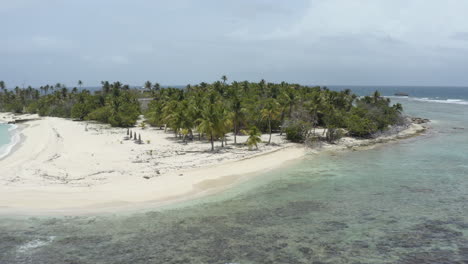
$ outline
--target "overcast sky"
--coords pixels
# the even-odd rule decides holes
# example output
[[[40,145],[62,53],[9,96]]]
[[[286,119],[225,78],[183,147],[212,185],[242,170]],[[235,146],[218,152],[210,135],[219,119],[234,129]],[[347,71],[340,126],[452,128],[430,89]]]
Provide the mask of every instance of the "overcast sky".
[[[117,80],[135,85],[143,84],[147,80],[156,81],[162,84],[184,84],[218,80],[223,73],[231,80],[257,80],[298,82],[303,84],[398,85],[445,85],[468,86],[468,0],[221,0],[0,0],[0,79],[5,81],[8,87],[25,84],[34,86],[59,82],[72,86],[80,79],[88,86],[98,85],[101,80]]]

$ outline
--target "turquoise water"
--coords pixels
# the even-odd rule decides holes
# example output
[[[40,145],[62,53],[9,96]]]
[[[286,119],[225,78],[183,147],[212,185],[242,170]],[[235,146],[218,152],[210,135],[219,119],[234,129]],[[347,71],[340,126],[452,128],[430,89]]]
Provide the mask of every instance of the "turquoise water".
[[[371,150],[333,154],[311,155],[284,168],[261,175],[222,194],[208,197],[160,211],[151,210],[143,213],[84,217],[0,218],[0,263],[210,263],[443,263],[468,263],[468,105],[395,98],[405,105],[407,113],[433,120],[431,131],[422,136],[378,147]]]
[[[11,136],[9,130],[12,127],[9,125],[0,123],[0,158],[3,154],[2,152],[4,147],[11,142]]]

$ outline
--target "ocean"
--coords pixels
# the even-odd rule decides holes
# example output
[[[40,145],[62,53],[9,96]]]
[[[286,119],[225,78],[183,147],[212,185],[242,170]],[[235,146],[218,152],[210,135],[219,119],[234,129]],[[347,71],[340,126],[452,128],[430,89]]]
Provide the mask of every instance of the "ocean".
[[[438,87],[422,88],[380,87],[381,93],[390,96],[397,92],[408,92],[410,97],[391,97],[392,101],[402,103],[407,114],[432,120],[432,129],[421,136],[379,146],[365,151],[313,154],[279,169],[263,173],[222,193],[156,210],[137,213],[119,213],[101,216],[55,217],[14,217],[0,216],[0,263],[227,263],[373,263],[468,263],[468,104],[468,89]],[[357,88],[349,87],[361,95],[372,92],[376,87]]]
[[[15,127],[11,125],[5,124],[0,123],[0,158],[1,158],[8,154],[11,150],[14,144],[16,144],[18,140],[18,136],[11,132],[13,131]]]

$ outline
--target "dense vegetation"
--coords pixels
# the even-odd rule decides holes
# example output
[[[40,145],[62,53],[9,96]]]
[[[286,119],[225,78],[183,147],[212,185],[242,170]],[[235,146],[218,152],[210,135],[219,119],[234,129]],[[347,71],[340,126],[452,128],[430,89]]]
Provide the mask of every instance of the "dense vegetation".
[[[7,90],[3,82],[0,82],[0,111],[4,111],[18,113],[36,113],[42,116],[48,116],[68,118],[72,118],[80,120],[95,120],[101,122],[110,124],[113,126],[126,127],[133,126],[136,122],[140,113],[140,107],[137,97],[137,92],[133,90],[127,85],[123,85],[118,82],[111,84],[108,82],[102,82],[102,90],[92,93],[87,90],[79,89],[75,87],[71,91],[61,84],[41,86],[38,90],[31,87],[24,89],[17,87],[13,90]]]
[[[402,108],[400,104],[391,105],[390,100],[382,97],[377,91],[371,96],[359,98],[349,90],[339,91],[332,91],[324,87],[313,87],[283,82],[279,84],[268,83],[263,80],[257,83],[247,81],[227,83],[227,79],[224,75],[221,80],[210,84],[187,85],[184,89],[172,88],[162,88],[159,84],[145,83],[143,92],[118,83],[102,82],[102,89],[93,93],[89,91],[73,88],[70,92],[64,85],[46,86],[34,88],[7,90],[3,82],[0,82],[0,110],[18,113],[37,113],[42,116],[70,117],[81,120],[94,120],[115,126],[126,127],[134,126],[141,112],[138,97],[153,98],[144,112],[146,122],[153,126],[169,128],[178,136],[185,140],[204,137],[212,142],[219,140],[223,146],[227,134],[233,132],[234,143],[238,143],[236,136],[240,133],[248,134],[252,146],[256,146],[260,131],[270,134],[270,141],[272,132],[285,133],[288,140],[302,142],[318,139],[323,139],[332,142],[346,133],[358,137],[368,137],[391,126],[402,122],[401,114]],[[313,133],[319,126],[325,128],[322,134]]]

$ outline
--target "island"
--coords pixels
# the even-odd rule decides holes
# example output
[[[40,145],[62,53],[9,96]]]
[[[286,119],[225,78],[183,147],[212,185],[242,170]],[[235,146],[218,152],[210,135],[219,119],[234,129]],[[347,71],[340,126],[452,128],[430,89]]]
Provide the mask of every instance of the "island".
[[[147,82],[141,90],[119,83],[102,82],[102,88],[94,91],[78,88],[69,89],[61,84],[10,90],[3,87],[0,94],[0,122],[17,124],[21,140],[11,153],[0,161],[0,190],[5,198],[0,201],[0,213],[31,213],[109,212],[159,206],[218,192],[248,179],[257,173],[264,173],[309,154],[313,155],[325,151],[355,150],[416,135],[425,130],[428,120],[404,117],[402,104],[394,104],[377,91],[369,96],[359,97],[350,90],[333,91],[325,87],[285,83],[249,82],[228,82],[224,75],[219,82],[191,85],[181,88],[165,87]]]

